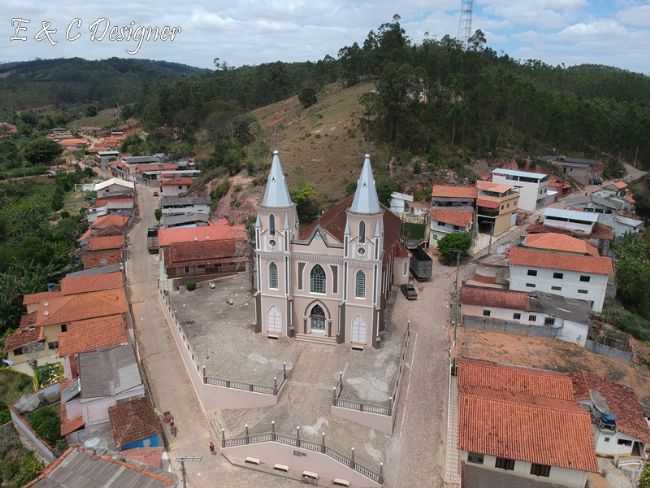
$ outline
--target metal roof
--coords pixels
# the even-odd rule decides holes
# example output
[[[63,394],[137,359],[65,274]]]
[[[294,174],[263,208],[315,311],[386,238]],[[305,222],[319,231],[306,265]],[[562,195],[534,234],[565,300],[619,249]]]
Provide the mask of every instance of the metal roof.
[[[357,186],[350,211],[354,213],[363,214],[376,214],[381,212],[381,208],[378,197],[369,154],[366,153],[361,173],[357,183]]]
[[[125,187],[125,188],[134,189],[136,185],[132,182],[128,181],[118,178],[114,177],[99,183],[95,184],[94,191],[100,190],[110,186],[114,184]]]
[[[290,196],[284,173],[278,151],[273,151],[272,163],[265,190],[264,196],[262,202],[262,207],[279,208],[294,206]]]
[[[643,221],[626,217],[618,215],[615,218],[616,221],[621,224],[633,227],[638,227],[642,225]]]
[[[598,220],[598,215],[592,212],[587,212],[554,208],[544,208],[544,217],[548,216],[566,219],[587,221],[595,224]]]
[[[132,389],[142,383],[136,359],[132,347],[128,344],[107,350],[82,353],[79,356],[81,391],[82,398],[90,398],[110,396]]]
[[[161,222],[161,227],[174,227],[176,226],[194,223],[209,223],[209,216],[204,213],[185,213],[187,214],[173,215],[163,215]]]
[[[210,205],[210,200],[206,197],[200,197],[190,196],[184,197],[166,196],[161,197],[161,208],[179,206],[202,205]]]
[[[506,175],[531,178],[541,180],[547,177],[547,175],[542,173],[538,173],[506,169],[501,168],[497,168],[492,171],[493,174],[502,175]]]

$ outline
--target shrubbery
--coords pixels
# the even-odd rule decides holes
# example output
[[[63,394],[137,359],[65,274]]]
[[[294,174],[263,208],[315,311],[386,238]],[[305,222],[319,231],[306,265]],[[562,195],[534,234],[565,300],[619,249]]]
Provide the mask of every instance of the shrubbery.
[[[446,264],[451,264],[456,262],[458,252],[462,260],[467,255],[472,243],[472,237],[470,233],[464,232],[455,232],[448,234],[438,241],[438,249],[440,253],[441,261]]]

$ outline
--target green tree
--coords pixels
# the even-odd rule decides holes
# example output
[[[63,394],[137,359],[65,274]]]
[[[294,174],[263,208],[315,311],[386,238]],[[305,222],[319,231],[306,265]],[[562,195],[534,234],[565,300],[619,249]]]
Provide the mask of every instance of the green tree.
[[[639,488],[650,488],[650,463],[646,463],[643,470],[639,480]]]
[[[160,208],[156,208],[154,213],[156,221],[160,222],[162,215],[162,211]]]
[[[385,206],[390,206],[391,194],[394,192],[399,191],[399,187],[397,183],[391,179],[387,178],[379,178],[377,181],[377,193],[381,204]]]
[[[457,254],[460,253],[460,259],[466,257],[472,244],[472,237],[470,233],[464,232],[454,232],[449,234],[448,234],[438,241],[438,248],[442,261],[447,264],[455,263],[457,258]]]
[[[62,154],[62,149],[60,145],[53,141],[43,137],[32,140],[31,142],[27,143],[23,150],[24,157],[32,164],[44,164],[49,165]]]
[[[300,102],[303,108],[307,108],[317,103],[317,98],[316,89],[309,87],[304,87],[300,92],[298,96]]]
[[[291,197],[296,206],[297,211],[300,222],[307,223],[314,221],[320,216],[320,206],[315,196],[315,190],[312,185],[305,183],[291,190]]]
[[[98,110],[96,106],[94,105],[89,105],[86,109],[85,113],[87,117],[93,117],[97,115],[98,114]]]

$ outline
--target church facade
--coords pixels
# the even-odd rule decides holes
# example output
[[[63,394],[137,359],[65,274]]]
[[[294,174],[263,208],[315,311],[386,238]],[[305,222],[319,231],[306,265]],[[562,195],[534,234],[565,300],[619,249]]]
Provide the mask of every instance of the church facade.
[[[270,337],[288,336],[321,342],[344,343],[357,347],[379,346],[384,328],[384,311],[393,286],[408,282],[409,254],[400,242],[401,219],[380,206],[369,156],[365,158],[354,196],[346,198],[328,210],[315,222],[301,226],[288,189],[279,155],[275,150],[262,203],[259,210],[255,227],[256,308],[257,330]]]

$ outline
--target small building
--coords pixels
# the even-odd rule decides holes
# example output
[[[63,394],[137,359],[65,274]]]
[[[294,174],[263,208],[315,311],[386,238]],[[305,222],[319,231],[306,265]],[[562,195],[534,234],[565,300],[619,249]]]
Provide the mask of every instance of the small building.
[[[99,183],[95,183],[94,190],[97,194],[97,198],[104,198],[119,195],[133,195],[135,191],[135,183],[114,177]]]
[[[591,193],[587,201],[583,203],[577,203],[574,207],[585,212],[592,212],[598,214],[599,222],[614,228],[616,215],[632,215],[634,205],[627,196],[620,196],[618,190],[603,190],[605,189]]]
[[[153,155],[126,156],[125,155],[122,159],[123,162],[128,165],[141,164],[149,164],[162,163],[165,158],[165,154],[155,154]]]
[[[124,262],[125,239],[123,235],[113,235],[111,236],[97,236],[88,238],[81,251],[81,258],[84,268],[89,268],[97,266],[102,266]]]
[[[98,429],[101,424],[109,424],[109,408],[121,402],[131,399],[144,397],[145,393],[136,358],[131,346],[127,344],[109,349],[79,353],[78,358],[79,378],[68,383],[62,391],[62,400],[65,417],[62,421],[84,426],[86,430]]]
[[[628,234],[638,234],[643,228],[643,221],[627,217],[616,215],[614,218],[614,234],[618,237],[622,237]]]
[[[193,214],[189,213],[187,214],[167,215],[163,215],[161,221],[161,227],[167,228],[184,227],[197,227],[209,225],[209,215],[205,213],[195,213]]]
[[[143,397],[119,403],[109,408],[109,415],[113,439],[116,447],[121,450],[125,450],[137,448],[156,447],[162,446],[162,426],[158,416],[147,398]]]
[[[189,190],[194,180],[190,177],[176,177],[172,178],[166,178],[160,181],[160,191],[162,196],[170,196],[174,197],[179,196],[186,194]]]
[[[614,274],[612,258],[599,256],[597,249],[582,240],[561,234],[543,234],[529,235],[523,245],[511,248],[508,255],[511,290],[529,292],[538,291],[583,300],[590,302],[594,312],[600,313],[603,308],[609,276]]]
[[[594,425],[596,453],[601,456],[625,457],[630,456],[645,458],[646,447],[650,442],[650,429],[642,408],[634,391],[630,388],[587,373],[574,373],[572,377],[576,399],[591,415]]]
[[[568,231],[575,234],[589,235],[593,233],[594,227],[598,221],[598,216],[592,213],[556,208],[544,208],[544,225],[546,226]]]
[[[411,203],[413,203],[414,199],[413,195],[396,192],[391,193],[390,210],[397,215],[400,216],[403,214],[409,213],[409,208]]]
[[[210,200],[205,197],[196,197],[192,196],[184,197],[171,197],[162,196],[160,202],[160,207],[163,215],[201,214],[209,215],[210,211]]]
[[[437,241],[451,233],[458,232],[471,232],[474,222],[474,214],[473,209],[466,207],[455,208],[440,207],[431,209],[430,228],[430,242],[432,246],[437,246]]]
[[[602,161],[590,159],[562,156],[550,156],[544,158],[559,169],[564,177],[572,179],[581,185],[599,184],[604,166]]]
[[[465,285],[461,288],[460,297],[461,311],[463,322],[466,327],[517,333],[526,335],[552,337],[584,347],[589,334],[591,308],[587,302],[539,292],[529,293],[486,287],[478,287]]]
[[[564,234],[584,241],[597,248],[600,256],[612,256],[611,244],[615,237],[613,229],[603,224],[599,223],[597,217],[590,213],[547,208],[545,210],[544,223],[530,224],[526,229],[527,235],[536,234],[549,233]],[[591,226],[589,219],[584,217],[596,217],[595,222]],[[566,215],[565,212],[573,212]],[[547,216],[552,213],[552,217]]]
[[[442,207],[462,207],[466,209],[473,209],[475,206],[478,193],[477,188],[473,186],[439,185],[433,185],[432,188],[431,208]]]
[[[123,215],[114,214],[97,217],[86,231],[78,240],[81,245],[82,246],[86,245],[89,239],[93,237],[102,236],[125,235],[131,217]]]
[[[119,160],[120,152],[116,150],[105,150],[103,151],[97,151],[96,157],[96,161],[99,167],[103,169],[108,168],[110,162]]]
[[[97,454],[95,450],[74,446],[67,449],[64,454],[44,469],[36,479],[27,484],[24,488],[46,488],[83,487],[122,488],[127,487],[154,488],[175,488],[179,486],[178,479],[173,473],[133,460],[126,461],[115,453]]]
[[[543,370],[501,365],[485,361],[460,359],[457,370],[458,400],[458,446],[461,462],[510,476],[547,482],[571,488],[585,488],[589,474],[599,472],[594,449],[590,415],[576,404],[571,378],[567,375]]]
[[[510,185],[519,193],[518,208],[529,212],[533,212],[538,208],[543,205],[547,198],[548,182],[548,175],[539,173],[498,168],[492,171],[492,182]]]
[[[498,236],[508,231],[516,222],[519,194],[509,185],[487,181],[477,181],[476,186],[478,191],[477,204],[477,219],[479,230],[482,229],[495,236]]]
[[[93,223],[98,218],[102,216],[115,214],[128,216],[132,215],[134,207],[134,200],[132,196],[117,196],[117,197],[97,199],[91,208],[89,208],[86,214],[86,217],[89,223]]]

